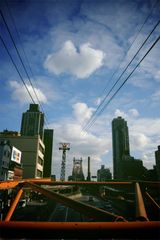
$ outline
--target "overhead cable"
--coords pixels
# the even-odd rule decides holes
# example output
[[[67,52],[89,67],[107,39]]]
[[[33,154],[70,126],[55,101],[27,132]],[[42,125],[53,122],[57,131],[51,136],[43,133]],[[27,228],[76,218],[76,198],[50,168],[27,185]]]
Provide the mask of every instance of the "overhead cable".
[[[115,87],[120,80],[121,78],[124,74],[133,61],[136,57],[140,51],[146,43],[152,34],[160,23],[160,19],[155,25],[149,34],[140,47],[137,51],[136,53],[127,65],[123,71],[114,84],[104,98],[100,104],[97,108],[95,112],[93,114],[91,118],[88,122],[83,128],[83,130],[87,130],[85,129],[89,128],[89,126],[94,118],[96,118],[96,115],[99,109],[105,101],[109,95]]]
[[[103,107],[99,113],[99,115],[101,114],[108,105],[113,99],[117,94],[123,86],[128,80],[134,72],[145,58],[156,44],[157,44],[160,39],[160,34],[146,53],[141,59],[135,67],[128,76],[123,82],[120,86],[112,96]],[[96,119],[94,119],[88,128],[89,128],[94,124],[95,120]]]
[[[34,75],[32,70],[26,53],[22,43],[20,35],[18,30],[13,16],[9,6],[7,0],[6,1],[6,3],[5,1],[8,11],[8,12],[10,16],[16,32],[18,38],[24,55],[28,65],[30,71],[32,75],[33,80],[34,79]],[[20,56],[20,60],[24,68],[29,81],[37,100],[37,101],[40,106],[42,110],[45,114],[44,117],[45,115],[46,127],[49,124],[47,119],[46,114],[40,101],[35,89],[31,80],[24,64],[20,55],[19,51],[17,52],[18,56]],[[6,26],[10,33],[12,32],[10,31],[7,23],[6,22]],[[15,46],[16,44],[14,40]],[[12,38],[10,39],[13,39],[13,35]],[[4,14],[3,17],[4,19]],[[16,49],[18,50],[17,47]]]
[[[13,65],[18,73],[18,74],[26,89],[33,103],[35,104],[35,102],[26,84],[19,70],[18,69],[18,68],[13,59],[7,47],[7,46],[4,41],[0,33],[0,39],[2,43],[3,44],[5,49],[6,49],[7,53],[9,56]]]
[[[10,30],[8,25],[3,14],[1,10],[0,9],[0,14],[6,27],[10,37],[15,48],[17,54],[19,58],[24,70],[26,74],[32,89],[41,108],[42,108],[42,110],[44,113],[43,108],[40,102],[34,87],[31,80],[26,68],[23,61],[19,51],[17,47],[13,37]],[[29,90],[26,84],[25,85],[25,81],[23,79],[22,83],[23,81],[23,85],[24,83],[26,88],[27,87],[28,90],[26,91],[29,92]],[[34,102],[35,104],[35,101],[32,96],[33,103]],[[16,71],[18,67],[16,65]],[[45,119],[47,123],[46,116],[45,118]],[[31,96],[31,92],[29,95]],[[22,78],[20,79],[22,80]],[[13,58],[12,59],[13,61]]]

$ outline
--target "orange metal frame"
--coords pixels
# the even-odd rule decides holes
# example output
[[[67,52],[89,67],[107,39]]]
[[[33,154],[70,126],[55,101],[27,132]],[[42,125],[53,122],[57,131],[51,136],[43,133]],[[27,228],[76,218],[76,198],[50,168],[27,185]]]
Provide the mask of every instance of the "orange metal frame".
[[[0,182],[0,190],[16,188],[18,189],[17,194],[6,216],[4,221],[0,221],[0,238],[30,238],[34,239],[45,238],[86,238],[86,236],[91,239],[100,238],[145,238],[147,239],[160,238],[160,224],[159,220],[155,221],[149,221],[146,211],[140,184],[135,182],[119,182],[115,181],[103,182],[54,182],[50,179],[25,179],[27,180],[15,181]],[[123,217],[83,203],[76,201],[58,193],[56,193],[40,186],[39,184],[44,185],[86,185],[90,186],[99,185],[130,185],[135,183],[136,207],[136,217],[137,221],[129,222]],[[28,187],[45,195],[45,196],[66,206],[74,209],[92,218],[96,221],[101,221],[99,222],[78,222],[74,223],[70,222],[24,222],[10,221],[16,207],[25,187]],[[157,212],[160,210],[159,206],[151,196],[146,192],[147,196],[157,208]],[[143,184],[152,184],[156,186],[160,186],[160,182],[143,182]]]

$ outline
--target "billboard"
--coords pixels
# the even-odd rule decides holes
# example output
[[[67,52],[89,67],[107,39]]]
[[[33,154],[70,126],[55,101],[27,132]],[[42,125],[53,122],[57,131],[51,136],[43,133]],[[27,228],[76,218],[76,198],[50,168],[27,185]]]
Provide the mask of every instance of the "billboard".
[[[12,147],[11,161],[13,161],[19,164],[21,163],[21,153],[22,155],[21,151],[14,147]]]

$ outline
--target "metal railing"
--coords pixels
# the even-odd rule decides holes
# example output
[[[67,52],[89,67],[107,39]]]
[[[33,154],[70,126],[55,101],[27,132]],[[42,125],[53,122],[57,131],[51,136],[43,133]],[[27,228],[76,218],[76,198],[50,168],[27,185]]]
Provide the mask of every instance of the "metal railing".
[[[159,213],[160,209],[159,205],[153,197],[147,192],[141,191],[150,185],[158,189],[160,182],[144,182],[126,181],[120,182],[116,181],[100,182],[65,182],[53,181],[50,179],[25,179],[27,180],[15,181],[0,182],[0,190],[15,189],[17,193],[11,204],[9,209],[5,216],[4,220],[0,221],[0,238],[30,238],[34,239],[45,238],[86,238],[90,239],[97,238],[106,238],[104,239],[113,238],[136,238],[151,239],[155,238],[159,239],[160,235],[160,219],[158,218],[153,221],[150,221],[145,204],[144,192],[146,196]],[[104,186],[128,186],[135,187],[135,220],[129,221],[124,217],[90,205],[85,203],[74,200],[63,195],[47,189],[44,185],[75,185],[91,187],[98,186],[96,187]],[[60,203],[81,213],[93,219],[96,222],[40,222],[18,221],[11,221],[13,214],[25,188],[29,188],[42,194],[53,201]]]

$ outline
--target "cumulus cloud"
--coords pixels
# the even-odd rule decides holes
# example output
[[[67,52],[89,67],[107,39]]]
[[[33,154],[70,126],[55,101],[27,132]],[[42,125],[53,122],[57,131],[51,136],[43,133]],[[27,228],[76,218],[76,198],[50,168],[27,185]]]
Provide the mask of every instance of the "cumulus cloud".
[[[96,174],[97,169],[101,166],[102,156],[106,154],[108,152],[110,144],[107,138],[107,136],[105,137],[98,136],[98,137],[90,133],[88,133],[84,135],[82,133],[82,127],[77,122],[75,119],[72,119],[72,123],[71,123],[67,120],[63,119],[63,122],[55,123],[52,125],[55,130],[56,136],[54,143],[54,161],[53,172],[60,172],[61,164],[62,153],[58,150],[58,146],[59,142],[69,142],[70,144],[70,151],[67,152],[66,169],[66,174],[67,176],[71,174],[72,173],[73,161],[73,157],[77,158],[78,159],[82,157],[83,161],[83,166],[85,177],[86,175],[87,163],[87,159],[89,155],[91,158],[91,166],[92,174]],[[106,164],[107,166],[107,161]]]
[[[93,175],[97,174],[97,169],[99,169],[103,161],[103,157],[108,154],[111,147],[111,139],[108,135],[106,130],[103,135],[98,135],[94,133],[88,132],[83,135],[82,126],[77,119],[78,118],[86,117],[86,119],[90,117],[92,113],[92,109],[88,107],[86,103],[77,103],[73,104],[73,110],[71,114],[69,119],[64,117],[61,121],[50,124],[49,128],[55,128],[54,134],[55,132],[54,144],[53,157],[54,155],[53,172],[57,174],[60,172],[62,158],[62,154],[59,150],[59,142],[70,142],[70,151],[67,152],[66,169],[66,177],[72,173],[73,161],[73,157],[78,158],[82,157],[83,161],[83,166],[85,177],[87,173],[87,166],[87,159],[89,155],[91,158],[91,170]],[[113,165],[109,161],[105,160],[105,167],[110,167]],[[58,174],[56,178],[59,178]]]
[[[129,112],[133,117],[138,117],[139,115],[139,113],[137,109],[133,108],[134,109],[130,109]]]
[[[89,108],[87,105],[87,104],[81,102],[77,102],[79,103],[76,103],[73,105],[74,115],[76,119],[80,122],[87,120],[89,120],[91,117],[94,110],[93,108]]]
[[[149,136],[148,138],[145,134],[141,133],[137,133],[135,134],[131,134],[131,140],[132,138],[131,144],[132,142],[132,147],[135,149],[133,150],[137,149],[138,149],[138,150],[146,147],[150,142]]]
[[[100,50],[95,49],[91,47],[90,43],[81,44],[78,51],[72,41],[68,40],[64,44],[62,48],[58,52],[54,53],[48,55],[45,61],[44,66],[49,71],[54,73],[58,75],[62,73],[69,73],[77,77],[78,78],[86,78],[88,77],[95,71],[103,65],[104,53]]]
[[[9,85],[12,91],[12,99],[19,102],[20,104],[24,104],[32,101],[24,85],[21,84],[16,81],[11,81],[10,80]],[[33,98],[36,103],[37,101],[37,99],[35,95],[36,92],[36,94],[39,100],[39,102],[43,103],[47,103],[47,99],[43,92],[38,88],[34,88],[34,91],[31,85],[26,84],[26,86],[28,89],[28,90]],[[35,91],[35,93],[33,92]]]
[[[95,105],[98,106],[99,106],[100,102],[101,104],[102,98],[98,97],[95,101]]]
[[[125,112],[121,111],[120,109],[116,109],[114,115],[116,116],[114,117],[119,117],[120,116],[124,118],[126,117],[126,116]]]

